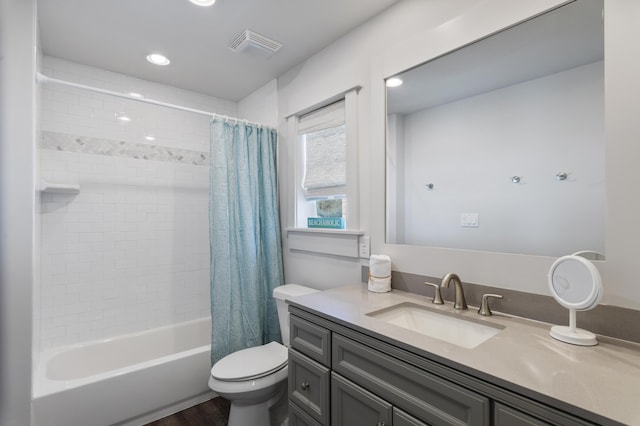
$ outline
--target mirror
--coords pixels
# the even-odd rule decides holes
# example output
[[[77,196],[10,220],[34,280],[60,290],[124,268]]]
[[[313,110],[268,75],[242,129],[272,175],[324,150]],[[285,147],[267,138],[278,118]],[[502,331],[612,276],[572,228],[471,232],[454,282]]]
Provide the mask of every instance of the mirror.
[[[386,243],[549,256],[558,256],[585,248],[604,254],[605,217],[604,130],[604,34],[603,0],[578,0],[393,76],[403,83],[392,88],[391,78],[387,79]]]

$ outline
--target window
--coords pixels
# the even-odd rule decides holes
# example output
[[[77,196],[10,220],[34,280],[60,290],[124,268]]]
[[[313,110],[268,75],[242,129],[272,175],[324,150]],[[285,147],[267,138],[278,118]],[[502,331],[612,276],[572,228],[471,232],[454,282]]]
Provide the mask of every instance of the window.
[[[294,221],[293,225],[297,228],[317,227],[342,228],[357,231],[359,219],[357,212],[359,201],[357,191],[358,132],[357,113],[357,93],[360,87],[356,87],[313,109],[309,108],[301,113],[290,116],[289,127],[293,151],[295,158],[295,198],[293,215]]]
[[[347,182],[347,154],[345,112],[345,103],[344,99],[298,117],[298,131],[302,153],[302,178],[301,185],[303,193],[303,199],[298,202],[302,215],[300,226],[327,228],[344,228],[346,220]]]

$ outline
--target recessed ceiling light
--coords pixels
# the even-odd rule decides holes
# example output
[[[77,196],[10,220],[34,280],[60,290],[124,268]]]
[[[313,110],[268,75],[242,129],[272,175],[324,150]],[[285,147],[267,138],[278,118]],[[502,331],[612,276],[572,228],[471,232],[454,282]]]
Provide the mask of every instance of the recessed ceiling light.
[[[145,139],[148,141],[154,141],[156,140],[155,136],[151,135],[147,135],[146,137],[145,135]]]
[[[117,113],[115,114],[116,120],[117,120],[121,123],[126,124],[130,123],[132,120],[131,118],[124,113]]]
[[[199,6],[210,6],[214,4],[216,0],[189,0],[194,4],[195,4]]]
[[[146,56],[147,61],[155,65],[165,66],[169,64],[170,60],[165,56],[161,54],[157,53],[153,53]]]
[[[394,77],[386,80],[386,86],[391,88],[392,87],[397,87],[403,84],[403,81],[399,78]]]

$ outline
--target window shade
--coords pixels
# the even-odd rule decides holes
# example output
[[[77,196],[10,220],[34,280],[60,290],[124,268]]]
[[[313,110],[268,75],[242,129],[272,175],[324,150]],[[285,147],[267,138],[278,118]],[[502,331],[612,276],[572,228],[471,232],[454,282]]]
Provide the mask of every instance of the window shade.
[[[337,127],[345,124],[345,101],[342,100],[306,114],[299,117],[298,126],[298,132],[300,135],[309,133],[328,128]]]
[[[305,169],[302,185],[307,199],[320,198],[331,196],[344,195],[346,188],[346,145],[344,107],[344,99],[319,110],[314,111],[299,118],[298,129],[299,134],[304,135],[305,151]]]

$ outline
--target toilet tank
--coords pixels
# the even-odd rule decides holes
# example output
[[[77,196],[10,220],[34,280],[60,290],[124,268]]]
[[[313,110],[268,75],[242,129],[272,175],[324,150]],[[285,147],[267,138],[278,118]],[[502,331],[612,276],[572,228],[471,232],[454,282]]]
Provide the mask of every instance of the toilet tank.
[[[286,301],[286,299],[290,299],[295,297],[318,292],[319,291],[312,288],[296,284],[286,284],[275,288],[273,292],[273,296],[276,301],[278,316],[282,338],[284,345],[289,346],[289,316]]]

